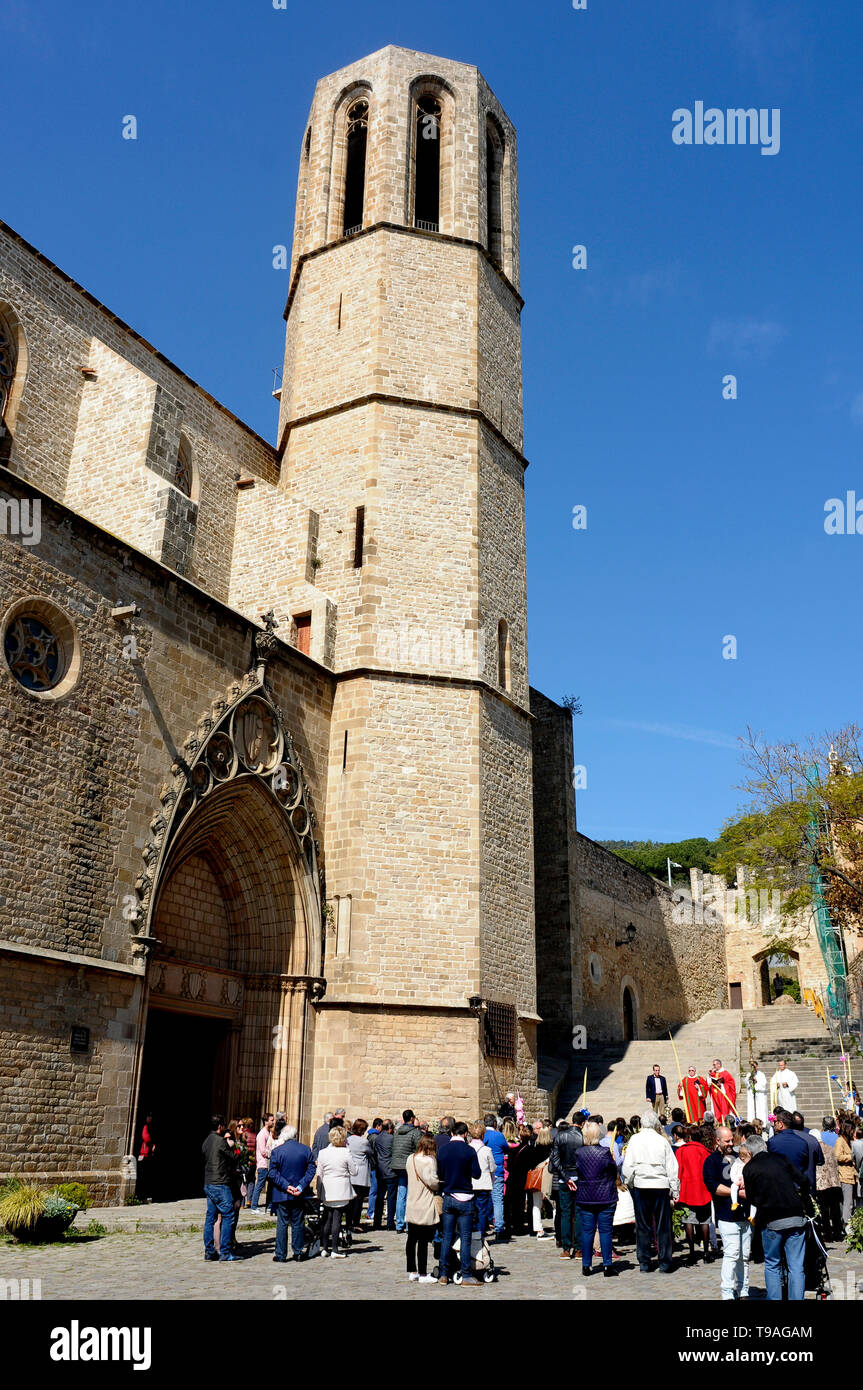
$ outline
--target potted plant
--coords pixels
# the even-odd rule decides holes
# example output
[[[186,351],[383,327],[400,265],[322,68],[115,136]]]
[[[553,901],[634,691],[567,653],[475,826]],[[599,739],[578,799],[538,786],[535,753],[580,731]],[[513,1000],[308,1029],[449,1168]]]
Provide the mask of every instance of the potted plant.
[[[58,1240],[73,1221],[79,1207],[57,1193],[44,1193],[34,1184],[22,1184],[7,1192],[0,1202],[0,1221],[16,1240],[26,1243],[46,1243]]]

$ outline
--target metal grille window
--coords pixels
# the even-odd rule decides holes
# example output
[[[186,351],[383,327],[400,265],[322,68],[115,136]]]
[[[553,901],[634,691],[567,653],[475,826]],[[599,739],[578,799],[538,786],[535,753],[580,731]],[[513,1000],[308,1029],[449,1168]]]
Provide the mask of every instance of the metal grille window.
[[[487,1001],[485,1016],[485,1049],[488,1056],[515,1063],[516,1059],[516,1022],[517,1016],[515,1006],[494,1001]]]

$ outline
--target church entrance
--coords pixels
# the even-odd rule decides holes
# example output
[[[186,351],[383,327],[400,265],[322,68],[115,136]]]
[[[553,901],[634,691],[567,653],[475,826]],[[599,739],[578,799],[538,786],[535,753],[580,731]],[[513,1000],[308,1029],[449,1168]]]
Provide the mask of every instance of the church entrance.
[[[229,1094],[231,1025],[223,1020],[200,1017],[150,1007],[148,1017],[141,1072],[135,1153],[139,1153],[142,1130],[148,1115],[153,1116],[149,1128],[156,1149],[151,1163],[139,1164],[139,1196],[161,1201],[201,1195],[203,1186],[201,1144],[208,1131],[212,1113],[225,1113]]]
[[[153,940],[147,967],[146,1025],[139,1060],[139,1078],[132,1151],[139,1156],[141,1131],[148,1112],[153,1116],[156,1162],[139,1164],[145,1194],[169,1200],[202,1193],[203,1169],[200,1151],[213,1112],[258,1126],[263,1113],[280,1111],[299,1128],[308,1128],[304,1090],[314,1030],[313,1000],[320,985],[322,942],[320,887],[311,817],[301,769],[267,690],[241,694],[226,711],[178,783],[179,791],[162,800],[170,817],[155,816],[153,825],[162,842],[157,857],[151,845],[145,855],[152,881],[146,931],[138,940]],[[145,1191],[152,1180],[159,1192]]]

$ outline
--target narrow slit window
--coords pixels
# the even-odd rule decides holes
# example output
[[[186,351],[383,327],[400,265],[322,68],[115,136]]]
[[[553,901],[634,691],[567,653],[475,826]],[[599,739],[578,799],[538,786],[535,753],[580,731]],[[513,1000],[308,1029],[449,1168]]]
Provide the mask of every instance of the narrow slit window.
[[[510,690],[510,639],[508,626],[505,620],[501,619],[498,625],[498,684],[505,690]]]
[[[354,568],[360,568],[363,564],[364,540],[365,518],[365,506],[356,507],[355,518],[354,551]]]
[[[343,752],[342,771],[346,771],[348,747],[348,732],[346,729],[344,733]]]
[[[421,230],[438,232],[440,217],[440,173],[441,125],[442,107],[440,101],[432,95],[424,95],[417,101],[416,128],[415,193],[414,225]]]
[[[353,235],[362,229],[363,221],[369,105],[367,101],[362,100],[354,103],[349,109],[347,119],[347,146],[343,226],[343,236]]]

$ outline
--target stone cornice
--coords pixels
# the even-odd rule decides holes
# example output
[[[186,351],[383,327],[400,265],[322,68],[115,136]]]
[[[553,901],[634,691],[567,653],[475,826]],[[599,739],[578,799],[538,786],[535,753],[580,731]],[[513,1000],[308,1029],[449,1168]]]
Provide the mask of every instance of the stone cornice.
[[[368,678],[391,679],[478,690],[494,697],[531,722],[536,718],[528,707],[517,702],[510,695],[479,678],[456,676],[403,669],[367,666],[362,666],[333,673],[334,679],[339,682],[354,679]]]
[[[383,220],[372,224],[349,237],[341,237],[302,254],[297,260],[283,315],[287,320],[297,288],[302,268],[305,263],[335,248],[354,243],[378,231],[387,231],[468,248],[476,250],[495,272],[504,285],[508,288],[521,310],[525,302],[519,292],[484,246],[476,240],[446,233],[426,231],[415,227]]]
[[[297,429],[354,409],[374,404],[385,404],[407,409],[422,410],[479,421],[501,443],[508,449],[525,471],[530,463],[526,457],[491,420],[480,408],[459,406],[375,391],[364,394],[287,422],[278,445],[277,456],[280,466],[291,433]]]
[[[0,939],[0,953],[15,954],[75,968],[86,968],[104,972],[143,978],[145,971],[143,964],[126,964],[88,955],[29,945]]]

